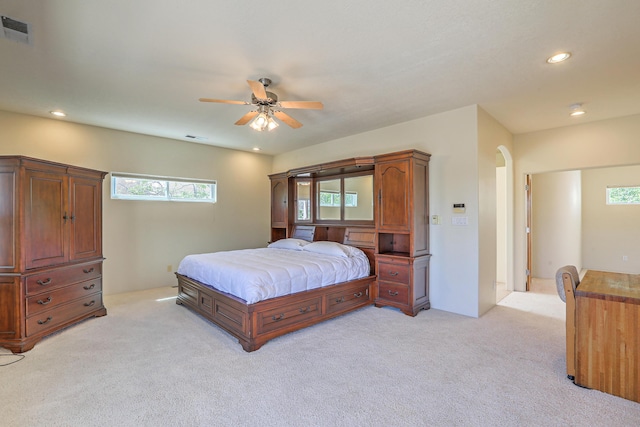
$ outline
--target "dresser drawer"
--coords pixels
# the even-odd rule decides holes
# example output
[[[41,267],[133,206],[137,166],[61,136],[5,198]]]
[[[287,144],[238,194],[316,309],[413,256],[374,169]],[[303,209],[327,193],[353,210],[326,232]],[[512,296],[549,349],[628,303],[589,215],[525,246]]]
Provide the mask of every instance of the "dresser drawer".
[[[320,297],[306,300],[283,307],[275,309],[267,310],[258,314],[258,332],[262,333],[285,327],[298,322],[321,315],[321,299]]]
[[[386,262],[379,261],[378,266],[378,271],[377,271],[379,280],[399,283],[404,284],[409,284],[411,267],[409,264],[398,264]]]
[[[44,272],[32,275],[26,277],[26,285],[27,295],[32,295],[36,294],[67,285],[101,277],[102,273],[102,262],[98,262],[93,264],[76,265],[74,266],[54,269]]]
[[[87,281],[78,283],[38,294],[27,298],[26,309],[27,316],[29,316],[48,310],[76,299],[102,291],[102,278],[97,278]]]
[[[364,284],[344,291],[334,293],[327,295],[327,313],[331,313],[349,309],[349,308],[366,303],[371,301],[371,297],[369,293],[369,284]]]
[[[83,298],[72,301],[54,308],[34,315],[27,318],[26,323],[26,335],[29,336],[51,329],[53,329],[57,326],[73,320],[103,307],[102,294],[98,293]]]
[[[389,282],[379,281],[378,284],[378,298],[388,301],[393,302],[400,304],[407,305],[409,304],[409,286]]]

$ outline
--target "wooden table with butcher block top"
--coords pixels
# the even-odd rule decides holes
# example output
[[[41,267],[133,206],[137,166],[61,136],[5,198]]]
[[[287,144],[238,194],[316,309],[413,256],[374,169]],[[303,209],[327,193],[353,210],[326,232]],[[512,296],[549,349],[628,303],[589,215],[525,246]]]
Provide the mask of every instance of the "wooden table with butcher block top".
[[[574,383],[580,386],[595,389],[640,403],[640,275],[588,270],[575,291],[576,310],[575,314],[576,372]]]

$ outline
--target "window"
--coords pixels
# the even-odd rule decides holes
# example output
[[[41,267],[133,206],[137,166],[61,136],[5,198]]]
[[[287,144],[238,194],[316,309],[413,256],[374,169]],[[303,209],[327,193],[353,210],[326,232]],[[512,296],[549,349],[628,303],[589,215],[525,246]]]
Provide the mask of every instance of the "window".
[[[609,205],[640,204],[640,186],[611,186],[606,188],[606,203]]]
[[[216,203],[217,184],[215,180],[203,180],[183,178],[164,177],[119,173],[113,172],[111,175],[111,199],[141,200],[180,201]]]

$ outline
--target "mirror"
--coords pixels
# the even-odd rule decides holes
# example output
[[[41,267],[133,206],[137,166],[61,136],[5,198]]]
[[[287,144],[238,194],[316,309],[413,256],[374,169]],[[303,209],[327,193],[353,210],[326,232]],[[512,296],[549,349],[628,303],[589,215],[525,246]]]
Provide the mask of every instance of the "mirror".
[[[366,175],[346,176],[339,178],[321,180],[317,181],[315,198],[316,202],[316,219],[320,221],[335,221],[372,222],[374,218],[373,193],[373,174]]]
[[[318,202],[317,217],[320,220],[341,220],[341,179],[333,179],[329,180],[319,181],[317,185]]]
[[[296,180],[296,222],[310,222],[312,218],[311,217],[311,180],[308,179],[304,180]]]
[[[344,216],[344,220],[358,220],[365,221],[374,219],[373,204],[373,175],[365,175],[356,177],[344,178],[344,189],[345,199],[344,203],[345,207]]]

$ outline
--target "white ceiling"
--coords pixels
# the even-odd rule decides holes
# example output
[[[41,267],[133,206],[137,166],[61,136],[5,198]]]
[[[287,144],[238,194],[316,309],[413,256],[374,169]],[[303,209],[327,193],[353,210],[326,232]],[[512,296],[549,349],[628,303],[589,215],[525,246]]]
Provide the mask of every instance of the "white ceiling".
[[[46,117],[51,109],[62,109],[69,115],[64,120],[187,141],[186,134],[208,138],[204,143],[243,150],[258,146],[267,154],[275,154],[473,104],[480,105],[514,134],[640,113],[640,0],[446,0],[406,0],[393,2],[374,0],[273,1],[169,0],[0,0],[0,14],[31,24],[31,45],[0,38],[0,109]],[[283,124],[272,132],[257,133],[247,126],[233,126],[251,107],[197,102],[200,97],[250,101],[250,92],[246,79],[272,78],[271,90],[282,100],[323,101],[325,110],[286,110],[305,125],[296,131]],[[569,61],[555,65],[545,64],[546,57],[564,49],[574,54]],[[582,102],[588,114],[578,119],[568,117],[569,105]]]

